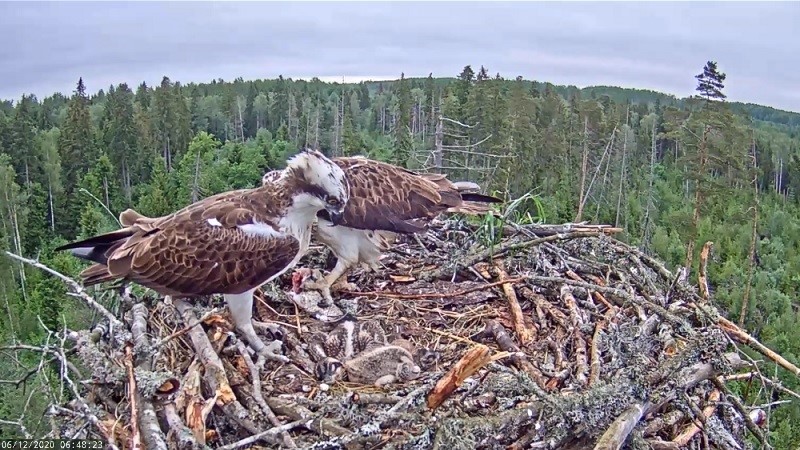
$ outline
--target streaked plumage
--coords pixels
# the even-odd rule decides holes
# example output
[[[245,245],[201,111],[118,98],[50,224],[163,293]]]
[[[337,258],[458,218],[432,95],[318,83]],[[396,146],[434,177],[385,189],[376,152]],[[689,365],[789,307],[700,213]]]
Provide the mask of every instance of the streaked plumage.
[[[338,220],[349,197],[349,188],[343,171],[328,158],[316,151],[303,151],[289,160],[286,168],[260,187],[226,192],[208,197],[166,216],[154,218],[145,217],[130,209],[120,215],[121,229],[60,247],[56,250],[70,250],[74,256],[97,263],[81,272],[81,277],[85,286],[120,279],[131,281],[150,288],[162,295],[189,298],[219,293],[225,296],[235,324],[257,351],[272,357],[275,347],[267,348],[256,335],[251,322],[253,294],[255,289],[292,268],[307,250],[311,233],[310,229],[318,211],[324,210]]]
[[[314,355],[316,361],[314,372],[318,380],[325,383],[333,383],[345,376],[352,382],[381,385],[411,380],[419,376],[421,369],[415,360],[416,351],[412,343],[404,339],[395,339],[390,343],[378,320],[358,321],[354,316],[346,315],[329,333],[318,332],[311,335],[308,342],[310,353]]]
[[[344,209],[343,218],[337,226],[332,226],[331,219],[323,210],[318,213],[318,223],[314,233],[315,238],[331,249],[337,259],[337,264],[322,282],[310,283],[305,286],[318,289],[330,301],[330,287],[354,265],[360,263],[376,271],[379,258],[395,241],[397,233],[417,233],[424,232],[429,221],[443,212],[458,212],[468,214],[484,214],[492,211],[487,203],[499,203],[501,199],[477,193],[479,186],[470,182],[452,182],[440,174],[421,174],[390,164],[358,156],[333,158],[334,162],[344,171],[350,186],[350,200]],[[265,183],[277,176],[279,172],[269,172],[262,178]]]

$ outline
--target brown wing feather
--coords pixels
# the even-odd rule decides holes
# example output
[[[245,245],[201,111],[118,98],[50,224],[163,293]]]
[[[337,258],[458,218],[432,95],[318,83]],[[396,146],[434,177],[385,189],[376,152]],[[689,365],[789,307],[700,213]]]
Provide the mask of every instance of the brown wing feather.
[[[386,163],[357,157],[333,159],[335,163],[343,169],[350,185],[350,199],[345,209],[342,225],[354,228],[382,230],[409,233],[424,231],[424,221],[437,215],[448,208],[460,204],[461,199],[456,189],[448,187],[442,188],[435,183],[409,170]]]
[[[82,274],[85,285],[120,279],[126,279],[150,288],[163,295],[188,296],[206,295],[214,293],[240,293],[258,286],[266,280],[282,271],[295,257],[299,249],[299,242],[292,237],[260,236],[248,235],[236,226],[258,222],[274,226],[270,221],[271,205],[254,204],[252,199],[241,195],[245,189],[216,195],[169,215],[156,218],[147,217],[128,209],[120,215],[120,221],[132,231],[127,239],[118,241],[107,253],[107,266],[97,265],[86,269]]]

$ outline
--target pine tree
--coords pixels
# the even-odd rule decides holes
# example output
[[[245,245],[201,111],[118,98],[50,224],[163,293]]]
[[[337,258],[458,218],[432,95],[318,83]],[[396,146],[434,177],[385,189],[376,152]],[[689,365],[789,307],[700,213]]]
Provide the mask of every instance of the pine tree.
[[[703,93],[705,100],[703,108],[692,113],[685,125],[681,129],[685,154],[679,161],[687,166],[686,177],[694,183],[694,198],[693,211],[688,232],[685,266],[691,270],[694,259],[694,252],[699,232],[700,221],[712,204],[734,193],[738,180],[751,178],[748,173],[748,151],[750,147],[745,128],[737,120],[726,103],[718,101],[726,97],[722,91],[725,74],[719,73],[715,62],[709,61],[701,74],[695,77],[698,81],[697,90]]]
[[[703,69],[703,72],[694,77],[698,80],[698,84],[696,91],[700,92],[703,97],[709,102],[717,100],[723,100],[727,97],[722,91],[724,88],[724,82],[726,78],[726,74],[719,71],[715,61],[708,61]]]

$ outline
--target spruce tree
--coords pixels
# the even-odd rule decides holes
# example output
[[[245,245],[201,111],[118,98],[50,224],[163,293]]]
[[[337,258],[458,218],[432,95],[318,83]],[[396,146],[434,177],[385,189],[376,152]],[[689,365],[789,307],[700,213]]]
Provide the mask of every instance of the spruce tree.
[[[70,101],[64,125],[59,136],[58,146],[63,172],[63,187],[66,194],[56,211],[63,220],[56,220],[62,227],[58,230],[67,238],[73,238],[77,231],[77,222],[73,219],[79,216],[82,203],[76,194],[79,180],[95,164],[97,157],[94,134],[92,127],[89,110],[89,101],[86,95],[84,84],[81,77]]]
[[[397,85],[398,111],[397,117],[394,128],[394,163],[405,167],[409,162],[410,157],[413,152],[413,141],[409,127],[411,120],[411,105],[412,101],[411,94],[411,90],[408,81],[402,72],[400,79]]]

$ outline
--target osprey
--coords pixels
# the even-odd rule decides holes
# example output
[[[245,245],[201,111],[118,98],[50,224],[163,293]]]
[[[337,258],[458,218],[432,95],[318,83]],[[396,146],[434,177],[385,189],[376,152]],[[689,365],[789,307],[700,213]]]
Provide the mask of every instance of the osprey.
[[[260,187],[230,191],[208,197],[166,216],[151,218],[142,216],[132,210],[126,210],[120,215],[121,229],[60,247],[55,250],[70,250],[73,255],[96,263],[80,273],[85,287],[121,278],[150,288],[164,296],[191,298],[218,293],[223,294],[235,325],[258,354],[273,359],[286,360],[277,354],[282,343],[276,339],[268,347],[256,335],[252,321],[253,292],[261,285],[279,276],[294,266],[308,250],[312,225],[318,212],[323,211],[337,224],[343,216],[343,210],[349,198],[349,186],[341,168],[318,151],[305,150],[289,159],[285,168]]]
[[[429,220],[444,212],[457,212],[469,214],[480,214],[492,211],[486,203],[501,203],[501,199],[473,192],[480,188],[477,184],[469,182],[452,182],[442,174],[420,174],[395,165],[369,159],[362,156],[331,158],[344,171],[351,189],[350,199],[344,209],[342,218],[336,222],[324,209],[318,212],[314,237],[332,250],[337,259],[336,265],[323,280],[305,283],[305,287],[319,290],[327,305],[331,300],[330,287],[353,266],[360,263],[367,268],[377,271],[380,257],[394,241],[398,233],[407,234],[425,232]],[[262,181],[265,185],[280,176],[280,171],[272,171],[263,176]]]

